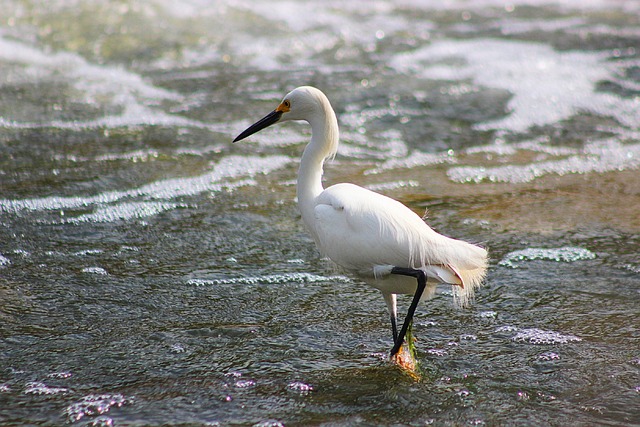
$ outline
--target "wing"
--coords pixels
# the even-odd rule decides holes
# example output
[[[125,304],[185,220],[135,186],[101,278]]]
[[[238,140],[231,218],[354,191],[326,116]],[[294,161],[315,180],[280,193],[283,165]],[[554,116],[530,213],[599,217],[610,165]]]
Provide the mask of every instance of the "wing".
[[[434,267],[433,272],[443,282],[464,284],[460,270],[482,268],[486,262],[486,251],[473,245],[443,236],[435,232],[415,213],[399,202],[382,195],[351,184],[339,184],[328,188],[318,197],[315,209],[316,231],[320,250],[339,265],[351,270],[370,273],[377,266],[389,265],[416,268]]]
[[[319,197],[314,210],[319,247],[322,252],[338,264],[348,269],[358,271],[370,271],[374,265],[406,265],[409,260],[409,251],[393,230],[396,222],[390,213],[398,210],[393,200],[351,184],[339,184],[326,189]]]

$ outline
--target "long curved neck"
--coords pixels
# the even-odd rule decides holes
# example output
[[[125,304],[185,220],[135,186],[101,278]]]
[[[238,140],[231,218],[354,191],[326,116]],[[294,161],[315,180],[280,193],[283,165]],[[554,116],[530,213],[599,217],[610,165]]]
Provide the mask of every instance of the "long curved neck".
[[[316,198],[323,192],[322,182],[323,164],[326,159],[334,156],[337,149],[339,134],[337,120],[333,110],[327,101],[319,113],[309,120],[312,130],[311,142],[307,145],[303,153],[298,174],[297,189],[298,204],[304,221],[308,228],[315,234],[312,227],[313,221],[313,213]]]

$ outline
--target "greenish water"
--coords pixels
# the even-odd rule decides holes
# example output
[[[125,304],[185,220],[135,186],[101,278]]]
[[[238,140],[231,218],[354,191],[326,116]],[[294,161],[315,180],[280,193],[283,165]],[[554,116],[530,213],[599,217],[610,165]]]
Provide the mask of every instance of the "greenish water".
[[[40,2],[10,0],[0,10],[0,425],[144,426],[473,425],[640,426],[640,143],[640,8],[633,2],[445,2],[206,2],[202,1]],[[441,233],[486,245],[492,258],[488,279],[469,310],[454,309],[449,288],[418,310],[413,330],[423,379],[416,381],[388,362],[392,334],[381,295],[322,261],[302,225],[294,198],[298,159],[310,134],[306,124],[285,124],[233,145],[232,138],[272,109],[286,92],[305,83],[322,88],[338,113],[342,142],[337,158],[326,166],[326,183],[353,182],[397,198],[421,214],[428,208],[430,224]]]

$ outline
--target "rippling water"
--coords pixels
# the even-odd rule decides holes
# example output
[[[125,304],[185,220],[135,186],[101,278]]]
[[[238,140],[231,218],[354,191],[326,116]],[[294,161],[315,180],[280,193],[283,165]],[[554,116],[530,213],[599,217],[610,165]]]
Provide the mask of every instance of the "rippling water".
[[[0,425],[261,425],[640,425],[640,6],[636,1],[365,1],[335,2],[156,0],[129,2],[7,0],[0,13]],[[230,141],[248,125],[273,109],[285,92],[307,83],[326,92],[338,114],[342,142],[337,158],[326,167],[326,183],[351,181],[399,199],[421,214],[428,208],[430,222],[439,232],[487,245],[492,261],[488,279],[470,310],[454,309],[449,288],[417,312],[414,332],[424,377],[418,383],[387,362],[391,333],[381,296],[321,260],[302,226],[294,199],[297,162],[310,131],[305,124],[283,124],[234,145]]]

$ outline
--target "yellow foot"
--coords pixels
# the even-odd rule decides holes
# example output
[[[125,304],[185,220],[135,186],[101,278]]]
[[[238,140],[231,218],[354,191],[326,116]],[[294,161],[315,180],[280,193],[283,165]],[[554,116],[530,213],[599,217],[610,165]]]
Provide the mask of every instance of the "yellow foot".
[[[420,373],[418,369],[418,362],[412,350],[409,345],[405,342],[400,348],[398,352],[390,357],[390,361],[398,366],[411,377],[416,381],[421,379]]]

